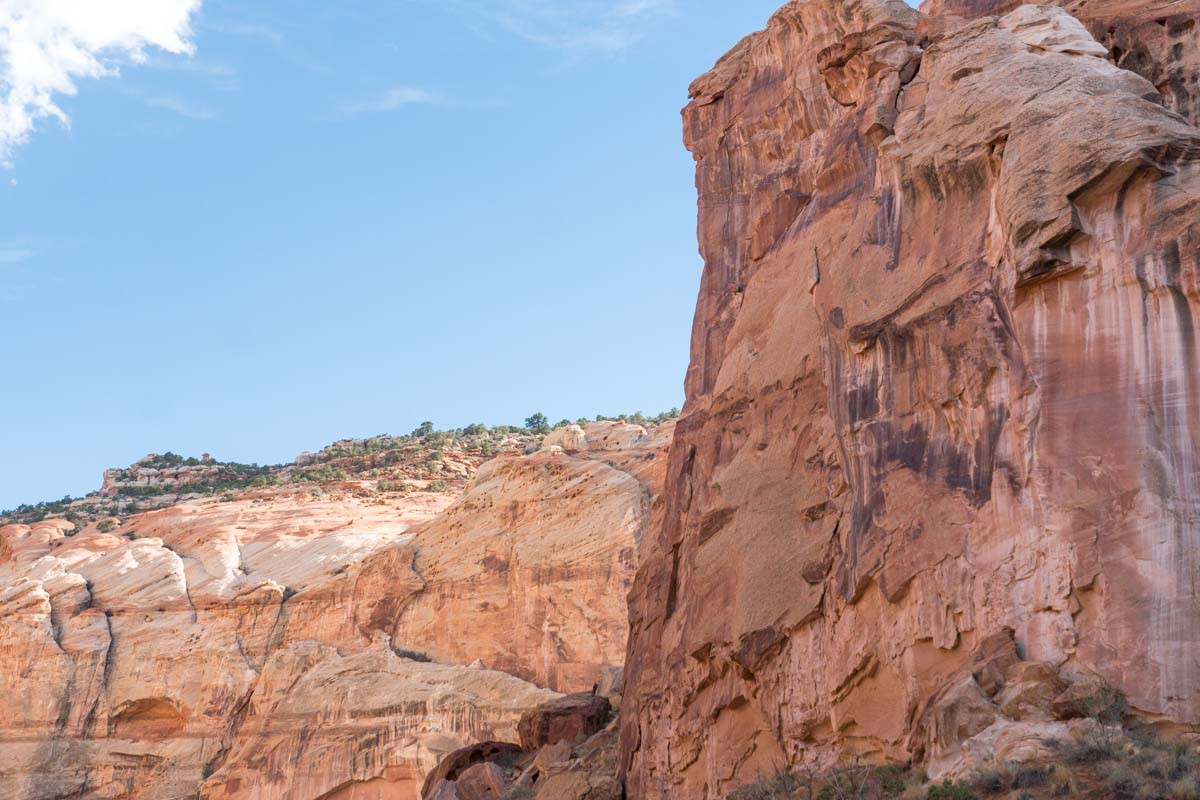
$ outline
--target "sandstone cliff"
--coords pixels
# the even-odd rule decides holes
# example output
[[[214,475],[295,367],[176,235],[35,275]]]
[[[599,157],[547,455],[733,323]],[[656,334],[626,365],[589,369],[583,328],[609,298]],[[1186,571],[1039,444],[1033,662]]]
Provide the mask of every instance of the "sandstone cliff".
[[[377,490],[385,474],[366,479],[259,487],[217,500],[198,499],[77,529],[57,519],[0,527],[0,703],[0,799],[91,798],[246,800],[411,800],[441,756],[479,739],[516,739],[520,715],[565,691],[611,685],[623,659],[627,621],[623,597],[632,580],[638,545],[664,470],[670,424],[651,431],[620,423],[596,423],[556,434],[572,440],[529,455],[510,453],[489,460],[449,448],[438,464],[464,464],[471,479],[464,493]],[[171,471],[172,492],[182,479]]]
[[[1165,726],[1200,723],[1200,462],[1200,395],[1195,330],[1200,260],[1200,147],[1195,4],[1082,0],[1062,8],[964,0],[930,1],[925,15],[896,0],[811,0],[789,3],[692,86],[683,129],[697,163],[700,250],[706,262],[694,325],[685,410],[671,449],[662,513],[647,541],[631,601],[632,626],[620,748],[630,798],[712,798],[779,765],[825,765],[853,755],[922,763],[936,776],[987,756],[1013,757],[1064,731],[1048,697],[1068,682],[1099,681],[1122,691],[1140,719]],[[1014,702],[1023,685],[1038,702]]]

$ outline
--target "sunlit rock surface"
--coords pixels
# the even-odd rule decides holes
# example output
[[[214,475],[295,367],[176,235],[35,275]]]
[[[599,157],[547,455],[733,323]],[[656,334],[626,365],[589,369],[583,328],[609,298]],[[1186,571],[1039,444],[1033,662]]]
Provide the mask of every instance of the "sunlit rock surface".
[[[494,738],[516,741],[521,714],[559,696],[556,691],[612,686],[623,660],[627,623],[624,597],[632,581],[637,549],[664,469],[671,427],[590,424],[574,451],[501,456],[485,463],[465,493],[275,490],[247,491],[230,500],[194,501],[73,532],[71,524],[56,520],[0,528],[0,746],[0,799],[25,800],[60,797],[234,800],[410,800],[440,757],[469,743]]]
[[[934,775],[953,774],[984,750],[1007,758],[1066,728],[1049,710],[1055,683],[1095,679],[1123,691],[1138,716],[1164,724],[1200,722],[1200,610],[1195,579],[1200,557],[1200,391],[1195,329],[1200,241],[1200,134],[1195,127],[1195,5],[1124,2],[1002,8],[972,0],[933,17],[888,0],[791,1],[691,87],[684,136],[697,161],[700,248],[706,264],[695,319],[685,410],[672,445],[662,512],[648,535],[634,592],[621,747],[630,798],[713,798],[780,765],[828,765],[838,758],[915,759]]]

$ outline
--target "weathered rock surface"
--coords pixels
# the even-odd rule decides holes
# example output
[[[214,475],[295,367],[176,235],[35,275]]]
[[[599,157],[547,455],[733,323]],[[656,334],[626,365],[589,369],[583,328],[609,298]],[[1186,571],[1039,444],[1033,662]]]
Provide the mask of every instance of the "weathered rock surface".
[[[1194,577],[1200,564],[1200,392],[1195,330],[1200,252],[1200,132],[1195,127],[1195,5],[1096,1],[1058,6],[999,7],[985,0],[939,5],[933,17],[888,0],[811,0],[789,3],[692,86],[684,136],[697,161],[700,248],[706,262],[694,326],[686,405],[671,451],[663,506],[647,540],[631,601],[632,635],[622,709],[622,764],[631,798],[712,798],[779,765],[827,765],[839,757],[924,759],[933,774],[950,774],[976,751],[1011,754],[1064,723],[1053,721],[1048,680],[1016,666],[1021,661],[1042,664],[1058,680],[1098,679],[1125,693],[1135,713],[1150,721],[1200,723],[1200,609]]]
[[[525,713],[519,722],[518,732],[522,748],[531,752],[546,746],[553,745],[563,741],[569,742],[588,737],[604,729],[612,718],[612,706],[606,698],[591,693],[579,693],[563,697]]]
[[[522,746],[498,743],[484,743],[448,754],[430,773],[422,790],[422,800],[501,800],[506,797],[524,797],[530,800],[624,800],[623,787],[617,776],[617,728],[607,701],[589,693],[581,693],[553,700],[526,713],[520,723]]]
[[[253,490],[231,501],[197,501],[75,530],[60,519],[0,528],[0,745],[0,799],[25,800],[60,797],[234,800],[414,800],[427,774],[445,755],[477,740],[517,740],[521,714],[558,697],[556,690],[608,685],[623,661],[627,622],[624,596],[632,581],[636,550],[664,469],[670,430],[606,423],[586,427],[584,450],[497,458],[484,464],[466,493]]]
[[[1200,123],[1200,3],[1196,0],[1060,0],[1056,2],[1085,25],[1108,51],[1117,65],[1140,75],[1152,83],[1167,107],[1181,114],[1194,125]],[[1022,4],[1019,0],[926,0],[920,7],[925,13],[946,17],[960,16],[968,19],[1010,12]]]
[[[611,673],[623,663],[628,629],[626,595],[636,567],[638,543],[649,520],[652,500],[663,474],[670,427],[665,425],[652,435],[639,427],[613,423],[588,425],[588,450],[573,455],[545,450],[522,458],[498,458],[483,465],[472,487],[450,508],[425,528],[413,567],[427,587],[414,595],[390,631],[396,641],[417,642],[434,658],[457,664],[480,659],[484,665],[566,693],[609,682]]]

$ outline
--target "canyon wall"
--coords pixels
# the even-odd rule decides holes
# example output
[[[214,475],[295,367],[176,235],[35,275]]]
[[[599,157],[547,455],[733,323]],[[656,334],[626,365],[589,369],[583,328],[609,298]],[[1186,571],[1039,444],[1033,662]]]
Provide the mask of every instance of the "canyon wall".
[[[984,758],[1027,755],[1067,726],[1050,712],[1050,697],[1064,685],[1110,685],[1124,694],[1139,719],[1165,728],[1200,723],[1200,372],[1196,342],[1200,257],[1200,134],[1197,123],[1196,4],[1080,0],[1064,9],[973,0],[929,0],[923,14],[896,0],[811,0],[789,3],[693,84],[684,117],[685,142],[696,158],[700,248],[705,264],[695,319],[685,407],[670,453],[664,502],[646,544],[633,591],[620,757],[630,798],[713,798],[778,766],[828,766],[841,758],[916,761],[937,777]],[[1036,703],[1015,702],[1024,687],[1047,696]]]
[[[665,470],[669,423],[651,431],[617,422],[561,429],[536,453],[502,455],[483,463],[464,493],[378,492],[366,481],[253,489],[214,500],[195,500],[75,530],[70,522],[52,519],[0,528],[0,721],[0,799],[90,798],[244,800],[416,800],[425,777],[443,755],[480,739],[516,740],[520,715],[568,691],[614,688],[623,661],[627,623],[624,595],[632,581],[637,549]]]

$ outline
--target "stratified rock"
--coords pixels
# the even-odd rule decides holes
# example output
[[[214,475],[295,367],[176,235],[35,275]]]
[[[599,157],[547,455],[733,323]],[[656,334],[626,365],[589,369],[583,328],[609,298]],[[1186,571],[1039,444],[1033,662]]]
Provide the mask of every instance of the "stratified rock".
[[[571,743],[590,736],[604,729],[612,718],[612,709],[608,699],[587,692],[565,696],[526,712],[519,722],[518,731],[522,748],[529,753],[543,747],[564,742]]]
[[[968,0],[934,18],[890,0],[811,0],[790,3],[692,85],[684,136],[697,161],[700,249],[706,261],[694,324],[685,413],[677,424],[664,495],[631,597],[632,636],[622,708],[622,762],[629,795],[640,800],[714,798],[781,765],[827,765],[840,758],[927,758],[932,773],[947,772],[986,741],[993,752],[1020,752],[1039,721],[1006,718],[998,705],[1014,664],[963,676],[973,652],[1011,629],[1012,657],[1050,665],[1063,678],[1091,676],[1124,692],[1136,714],[1184,724],[1200,723],[1200,605],[1194,577],[1200,565],[1200,374],[1195,337],[1200,249],[1200,137],[1195,118],[1194,5],[1079,2],[1081,26],[1055,6],[1009,8]]]
[[[579,691],[612,681],[612,672],[623,663],[628,630],[627,595],[636,567],[638,546],[662,479],[669,429],[650,435],[640,426],[599,422],[586,427],[587,450],[570,455],[543,451],[524,457],[500,457],[483,465],[466,494],[422,531],[413,567],[426,586],[408,599],[389,630],[394,641],[417,647],[439,661],[464,664],[479,658],[484,665],[560,691]]]
[[[504,673],[400,658],[381,639],[376,647],[352,656],[342,656],[336,650],[309,642],[298,643],[273,654],[247,704],[244,718],[227,740],[228,753],[222,766],[206,781],[199,795],[204,800],[249,800],[261,797],[323,797],[338,788],[350,798],[350,787],[387,793],[385,797],[416,797],[427,775],[447,752],[479,739],[516,738],[516,726],[522,713],[556,696]]]
[[[0,798],[19,800],[118,797],[134,800],[415,799],[427,773],[448,753],[479,740],[515,739],[521,714],[559,696],[553,688],[611,687],[623,661],[628,618],[623,598],[631,583],[639,542],[663,473],[670,426],[652,433],[638,426],[599,424],[596,445],[572,455],[503,456],[487,463],[465,496],[435,492],[322,493],[284,488],[217,501],[194,501],[77,530],[63,519],[0,527],[0,697]]]

